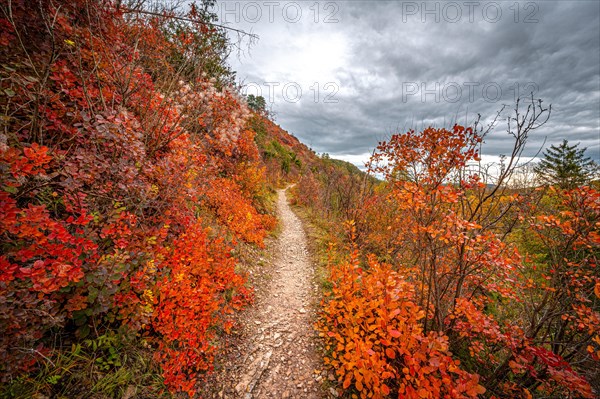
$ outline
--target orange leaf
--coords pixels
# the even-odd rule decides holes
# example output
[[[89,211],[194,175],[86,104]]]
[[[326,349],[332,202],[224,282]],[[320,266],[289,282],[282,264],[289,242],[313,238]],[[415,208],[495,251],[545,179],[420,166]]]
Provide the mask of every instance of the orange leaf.
[[[363,385],[361,381],[357,381],[356,384],[355,384],[358,391],[362,391],[363,389]]]
[[[390,394],[390,390],[388,386],[384,384],[381,385],[381,390],[384,395],[388,395]]]
[[[388,357],[392,359],[395,359],[396,355],[395,356],[395,352],[391,347],[390,349],[389,347],[385,349],[385,352]]]
[[[346,378],[343,383],[343,388],[346,389],[350,386],[351,382],[351,376],[348,374]]]
[[[396,330],[391,329],[388,331],[391,336],[395,338],[399,338],[401,335],[401,333],[400,332]]]

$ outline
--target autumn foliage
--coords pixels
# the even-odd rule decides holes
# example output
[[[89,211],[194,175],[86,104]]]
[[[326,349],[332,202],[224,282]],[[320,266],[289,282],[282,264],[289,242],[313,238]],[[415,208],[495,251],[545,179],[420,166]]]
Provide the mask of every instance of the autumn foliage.
[[[216,68],[222,60],[208,52],[223,35],[203,22],[206,16],[193,6],[186,13],[187,22],[175,26],[170,16],[147,16],[119,6],[122,2],[78,1],[31,2],[18,0],[1,5],[0,34],[2,129],[0,136],[0,237],[0,370],[3,380],[31,370],[61,349],[54,346],[51,337],[59,328],[70,336],[66,343],[111,329],[144,338],[154,351],[170,390],[194,393],[198,373],[211,369],[215,348],[215,334],[231,330],[233,313],[252,299],[243,277],[236,273],[236,260],[230,253],[237,243],[262,244],[275,219],[257,205],[264,195],[265,171],[247,121],[250,111]]]
[[[453,359],[449,350],[447,337],[435,332],[425,333],[419,321],[425,317],[425,313],[415,302],[415,292],[411,284],[388,264],[377,262],[374,256],[369,256],[364,268],[360,266],[358,250],[354,247],[347,262],[331,266],[332,291],[328,293],[324,310],[325,318],[320,321],[321,334],[325,340],[327,355],[325,362],[334,368],[344,389],[353,386],[361,398],[381,398],[389,396],[392,391],[400,397],[413,398],[470,398],[486,391],[478,382],[479,376],[463,371],[459,366],[461,361]]]
[[[329,263],[331,290],[326,297],[319,328],[325,341],[326,361],[336,372],[341,388],[358,397],[511,397],[595,397],[600,370],[598,352],[600,310],[598,260],[600,245],[600,193],[590,186],[565,191],[553,188],[507,189],[513,161],[500,173],[495,185],[487,185],[478,164],[483,136],[480,129],[456,126],[452,130],[429,128],[419,133],[412,131],[395,135],[378,146],[369,170],[386,179],[377,187],[358,192],[355,203],[355,219],[351,221],[345,257]],[[517,131],[515,153],[519,154],[525,132]],[[330,255],[340,258],[339,250],[331,250]]]
[[[479,161],[485,135],[480,126],[427,129],[394,134],[374,152],[367,176],[338,161],[315,157],[305,146],[261,116],[251,112],[231,84],[232,76],[224,61],[228,48],[225,34],[210,23],[212,16],[203,8],[148,13],[123,6],[130,2],[93,0],[43,1],[14,0],[0,3],[0,334],[0,376],[3,383],[33,373],[88,337],[102,337],[108,332],[134,337],[148,347],[170,391],[195,394],[199,378],[212,367],[220,336],[233,328],[233,314],[253,299],[233,253],[239,245],[261,245],[276,221],[268,212],[268,185],[296,179],[296,203],[313,207],[332,230],[339,226],[332,236],[347,237],[329,250],[329,285],[318,326],[326,349],[326,364],[334,370],[340,390],[356,398],[598,397],[600,376],[600,192],[589,185],[564,189],[549,187],[510,188],[511,178],[529,132],[534,130],[546,110],[533,104],[507,122],[515,145],[511,156],[491,184]]]

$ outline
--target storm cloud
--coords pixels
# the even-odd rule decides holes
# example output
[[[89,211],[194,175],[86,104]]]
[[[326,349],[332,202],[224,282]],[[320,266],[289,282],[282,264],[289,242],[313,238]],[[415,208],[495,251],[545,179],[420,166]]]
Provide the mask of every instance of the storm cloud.
[[[230,61],[246,91],[264,96],[277,116],[277,122],[315,150],[362,165],[378,142],[393,132],[420,129],[430,125],[439,127],[472,123],[479,113],[484,121],[489,121],[504,107],[498,126],[486,139],[483,153],[491,158],[510,152],[511,142],[506,132],[505,119],[514,108],[516,99],[532,94],[553,107],[549,122],[530,136],[525,156],[534,156],[540,148],[566,139],[588,148],[587,155],[600,161],[600,1],[467,1],[463,2],[337,1],[308,2],[292,1],[230,1],[217,3],[217,13],[224,24],[258,34],[260,40],[248,50],[243,40],[240,52],[232,54]]]

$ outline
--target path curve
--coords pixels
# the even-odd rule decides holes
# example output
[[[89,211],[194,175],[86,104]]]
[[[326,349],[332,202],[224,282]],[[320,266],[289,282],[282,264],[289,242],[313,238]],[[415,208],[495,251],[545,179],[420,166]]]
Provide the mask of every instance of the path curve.
[[[273,398],[284,399],[288,398],[319,399],[325,397],[321,388],[320,362],[313,325],[315,318],[314,302],[318,289],[314,277],[314,269],[309,256],[306,236],[301,222],[288,205],[286,190],[278,190],[277,208],[281,226],[279,238],[271,247],[274,252],[273,262],[263,287],[257,287],[255,304],[242,315],[243,332],[234,354],[228,361],[234,363],[222,365],[221,370],[215,370],[220,388],[214,397],[252,399]]]

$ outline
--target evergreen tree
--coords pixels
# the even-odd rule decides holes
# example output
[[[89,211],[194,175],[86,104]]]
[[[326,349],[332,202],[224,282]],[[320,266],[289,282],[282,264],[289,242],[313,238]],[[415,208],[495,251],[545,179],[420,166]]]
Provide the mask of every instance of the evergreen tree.
[[[260,114],[265,114],[266,110],[266,103],[264,97],[260,96],[256,96],[252,94],[249,94],[246,99],[247,99],[247,103],[249,107],[250,108],[254,111]]]
[[[579,144],[570,146],[567,140],[563,140],[563,142],[558,146],[553,145],[544,152],[544,158],[535,166],[535,171],[544,183],[551,184],[555,184],[562,188],[566,189],[584,185],[594,179],[598,169],[598,165],[588,157],[583,156],[587,148],[578,148]]]

